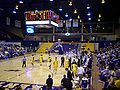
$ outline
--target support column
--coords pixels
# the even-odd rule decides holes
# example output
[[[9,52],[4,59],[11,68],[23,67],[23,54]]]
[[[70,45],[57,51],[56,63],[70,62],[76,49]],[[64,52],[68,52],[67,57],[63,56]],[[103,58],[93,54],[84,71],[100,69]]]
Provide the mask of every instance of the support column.
[[[104,83],[103,82],[99,80],[99,73],[100,75],[98,66],[96,66],[97,64],[97,60],[95,56],[93,56],[92,70],[92,79],[91,86],[91,90],[102,90],[103,86],[104,88]]]
[[[82,22],[82,27],[81,32],[82,36],[81,34],[81,41],[84,41],[84,39],[83,35],[84,37],[83,32],[83,24]]]

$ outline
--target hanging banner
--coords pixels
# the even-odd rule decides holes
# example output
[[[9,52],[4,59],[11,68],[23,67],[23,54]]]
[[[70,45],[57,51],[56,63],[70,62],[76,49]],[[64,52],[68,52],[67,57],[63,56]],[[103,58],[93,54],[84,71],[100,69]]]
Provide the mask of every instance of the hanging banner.
[[[70,20],[66,20],[66,27],[71,27],[71,21]]]
[[[6,25],[10,25],[10,18],[8,17],[6,17]]]
[[[73,27],[78,27],[78,19],[73,19]]]
[[[63,27],[63,20],[58,20],[58,27]]]
[[[15,20],[15,27],[21,28],[21,21]]]

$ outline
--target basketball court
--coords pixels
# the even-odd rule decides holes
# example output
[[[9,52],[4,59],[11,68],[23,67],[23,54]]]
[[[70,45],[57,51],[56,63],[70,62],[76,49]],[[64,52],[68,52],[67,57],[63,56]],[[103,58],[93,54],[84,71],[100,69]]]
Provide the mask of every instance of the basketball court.
[[[33,84],[38,84],[45,85],[46,81],[46,78],[47,80],[49,74],[52,75],[54,86],[60,86],[61,80],[62,79],[64,74],[66,74],[65,69],[62,67],[60,67],[60,57],[62,56],[55,54],[51,54],[52,58],[53,61],[55,57],[58,57],[59,65],[58,71],[56,75],[55,73],[54,75],[52,67],[50,71],[49,67],[48,69],[47,62],[43,62],[41,67],[38,61],[39,60],[39,56],[40,54],[35,53],[35,59],[34,66],[32,66],[30,62],[31,56],[33,54],[28,54],[26,55],[27,59],[27,65],[26,69],[24,66],[22,69],[22,60],[23,56],[17,57],[14,58],[9,60],[5,60],[1,61],[0,66],[0,79],[1,81],[12,82],[22,83]],[[43,59],[47,59],[47,55],[44,54],[43,56],[46,57]],[[7,84],[8,87],[11,87],[11,84]],[[22,87],[25,88],[24,84]]]

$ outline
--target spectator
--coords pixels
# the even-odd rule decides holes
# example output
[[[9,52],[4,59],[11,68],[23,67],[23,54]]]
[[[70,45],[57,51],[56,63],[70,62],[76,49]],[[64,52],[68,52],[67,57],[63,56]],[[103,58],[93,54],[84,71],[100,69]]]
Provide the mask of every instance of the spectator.
[[[120,67],[119,62],[120,62],[119,57],[119,52],[120,48],[119,44],[112,45],[110,42],[110,46],[107,47],[107,46],[100,51],[102,52],[98,52],[97,58],[98,62],[98,65],[100,69],[100,80],[104,81],[105,85],[104,83],[104,90],[119,90],[120,88],[120,83],[118,78],[120,78],[120,72],[119,67],[120,69],[119,65]],[[117,78],[117,80],[114,79]]]
[[[46,90],[52,90],[53,80],[51,77],[51,75],[48,75],[48,80],[47,78],[46,83],[47,85]]]
[[[120,78],[120,69],[118,67],[115,71],[115,76],[118,78]]]
[[[69,59],[69,67],[71,71],[71,56]]]
[[[88,89],[88,79],[85,74],[84,72],[83,77],[81,83],[82,89],[85,90],[83,89]]]
[[[81,65],[79,68],[78,66],[77,72],[77,76],[79,76],[80,80],[82,79],[83,75],[84,72],[85,74],[85,71],[83,67]]]
[[[68,80],[71,80],[69,81],[73,80],[71,71],[67,68],[65,69],[67,72],[67,76]]]
[[[72,90],[72,88],[73,84],[72,84],[71,80],[67,79],[66,85],[66,89],[68,90]]]
[[[0,59],[7,59],[12,58],[18,56],[25,55],[23,54],[27,53],[27,48],[26,50],[24,46],[24,48],[18,45],[14,44],[0,44],[1,51],[0,52]]]
[[[64,67],[64,60],[65,62],[64,57],[63,55],[61,58],[61,66],[59,67]]]
[[[66,75],[63,75],[63,79],[61,81],[62,88],[66,88],[67,86],[67,80]]]
[[[0,89],[1,90],[5,90],[5,88],[1,86]]]
[[[115,85],[117,89],[118,90],[120,89],[120,78],[117,78],[115,81]]]

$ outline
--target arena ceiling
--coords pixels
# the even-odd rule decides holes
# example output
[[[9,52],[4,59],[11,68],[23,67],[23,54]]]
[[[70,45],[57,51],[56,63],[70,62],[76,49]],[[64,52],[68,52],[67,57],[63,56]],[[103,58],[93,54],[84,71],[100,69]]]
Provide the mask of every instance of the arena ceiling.
[[[14,15],[20,18],[23,18],[24,16],[24,12],[28,10],[45,10],[49,9],[47,10],[52,10],[58,14],[60,15],[61,19],[67,19],[71,18],[74,19],[78,18],[78,14],[79,15],[81,20],[85,23],[92,22],[98,22],[99,14],[101,14],[100,22],[118,22],[118,19],[120,15],[120,11],[119,7],[120,9],[119,1],[117,0],[105,0],[105,2],[104,4],[100,3],[104,0],[54,0],[51,2],[48,0],[21,0],[25,3],[21,4],[19,4],[19,0],[0,0],[0,12],[2,12],[2,11],[8,14],[10,14],[12,15],[16,5],[20,6],[19,7],[18,11],[17,9],[16,11],[18,12]],[[69,6],[70,1],[72,1],[72,6]],[[69,16],[66,18],[65,16],[66,12]],[[75,15],[74,12],[75,8],[77,11],[77,12]],[[59,11],[60,6],[62,9],[62,11]],[[89,16],[91,19],[92,20],[88,20]],[[91,8],[87,9],[87,7],[88,6]],[[90,13],[90,15],[87,14]]]

